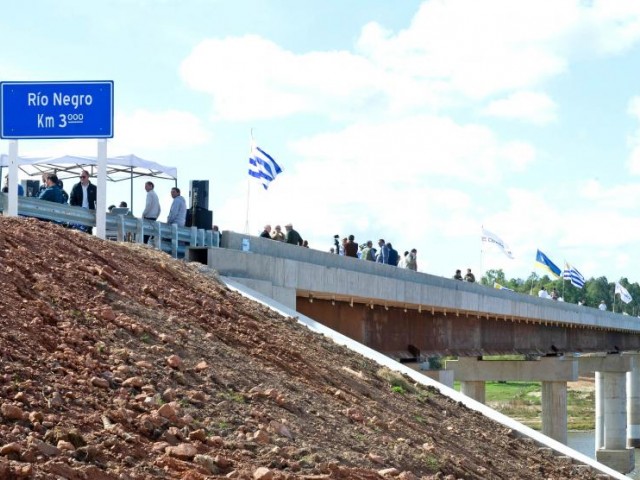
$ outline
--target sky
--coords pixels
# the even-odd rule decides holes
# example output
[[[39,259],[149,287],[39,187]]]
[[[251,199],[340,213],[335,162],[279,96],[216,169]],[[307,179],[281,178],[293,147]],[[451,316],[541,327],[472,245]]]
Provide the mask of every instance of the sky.
[[[102,2],[32,0],[6,4],[0,17],[0,81],[114,80],[114,137],[107,142],[108,155],[132,154],[178,169],[178,185],[189,203],[190,180],[208,180],[214,221],[222,229],[258,235],[265,224],[292,224],[314,249],[329,251],[334,234],[355,236],[357,243],[384,238],[401,252],[417,248],[419,271],[449,277],[459,268],[479,272],[502,268],[507,278],[526,278],[537,270],[533,264],[538,248],[562,269],[566,260],[587,277],[640,281],[640,222],[637,211],[640,195],[640,5],[637,0],[439,0],[390,2],[386,0],[223,0],[106,0]],[[97,155],[96,140],[19,140],[20,156]],[[248,160],[251,138],[284,169],[267,190],[248,180]],[[481,241],[482,226],[507,243],[514,259]],[[107,184],[107,205],[129,199],[129,185]],[[156,181],[164,219],[170,208],[172,181]],[[133,214],[141,215],[145,193],[142,180],[134,182]],[[0,153],[8,153],[9,141],[0,139]]]

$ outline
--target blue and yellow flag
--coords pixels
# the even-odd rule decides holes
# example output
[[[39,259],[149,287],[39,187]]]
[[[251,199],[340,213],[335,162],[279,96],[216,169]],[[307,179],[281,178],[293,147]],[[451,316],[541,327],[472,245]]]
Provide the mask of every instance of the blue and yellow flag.
[[[536,263],[538,267],[543,269],[549,272],[553,277],[558,278],[562,275],[561,270],[543,253],[539,250],[537,250],[536,259],[535,263]]]

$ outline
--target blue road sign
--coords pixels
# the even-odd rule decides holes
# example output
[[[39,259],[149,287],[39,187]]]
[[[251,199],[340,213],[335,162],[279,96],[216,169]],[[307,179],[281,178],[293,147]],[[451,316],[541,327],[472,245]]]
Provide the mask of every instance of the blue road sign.
[[[113,81],[64,82],[0,82],[0,138],[9,139],[96,138],[113,138]]]

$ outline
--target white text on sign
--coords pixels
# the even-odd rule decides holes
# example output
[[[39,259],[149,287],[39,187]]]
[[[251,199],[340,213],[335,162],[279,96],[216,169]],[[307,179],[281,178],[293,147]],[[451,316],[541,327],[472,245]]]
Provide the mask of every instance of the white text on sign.
[[[93,96],[88,94],[70,95],[59,93],[53,93],[52,96],[53,100],[52,105],[57,106],[72,106],[75,110],[81,106],[91,106],[93,102]],[[45,107],[48,106],[50,101],[48,96],[43,94],[40,92],[29,92],[27,95],[27,106]]]

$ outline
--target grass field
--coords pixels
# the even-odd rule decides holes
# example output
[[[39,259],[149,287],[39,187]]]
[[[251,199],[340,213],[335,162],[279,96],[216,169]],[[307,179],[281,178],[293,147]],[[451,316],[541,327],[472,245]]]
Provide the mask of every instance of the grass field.
[[[541,382],[492,382],[488,381],[486,385],[486,404],[504,414],[536,430],[541,430]],[[595,423],[594,408],[595,402],[593,382],[587,381],[569,382],[568,387],[567,409],[569,430],[594,430]],[[455,388],[459,391],[459,383],[455,382]]]

